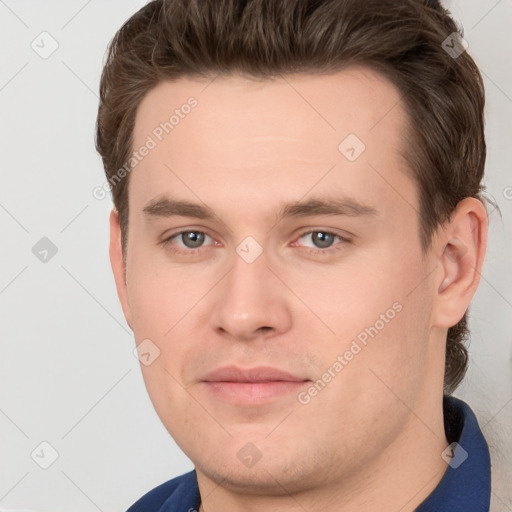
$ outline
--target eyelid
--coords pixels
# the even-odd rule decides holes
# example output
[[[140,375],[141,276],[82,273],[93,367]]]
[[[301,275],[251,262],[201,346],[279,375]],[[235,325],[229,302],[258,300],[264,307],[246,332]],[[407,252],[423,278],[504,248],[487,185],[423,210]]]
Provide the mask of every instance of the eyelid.
[[[164,231],[159,236],[160,241],[164,242],[164,241],[182,234],[190,232],[203,233],[213,238],[215,238],[210,234],[211,230],[208,227],[204,226],[195,225],[191,225],[191,226],[171,228]]]
[[[348,234],[342,234],[338,232],[332,228],[324,228],[318,227],[320,228],[310,228],[306,230],[301,232],[296,238],[300,238],[308,234],[317,233],[321,233],[335,236],[347,241],[351,240],[353,236]]]

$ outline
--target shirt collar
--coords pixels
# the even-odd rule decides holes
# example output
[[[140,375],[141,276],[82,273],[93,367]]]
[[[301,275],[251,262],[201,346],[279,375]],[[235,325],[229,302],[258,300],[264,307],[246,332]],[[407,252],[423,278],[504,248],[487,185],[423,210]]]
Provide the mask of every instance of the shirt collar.
[[[489,449],[473,412],[467,404],[461,400],[450,396],[444,396],[443,401],[444,420],[446,437],[450,445],[441,455],[447,464],[447,468],[443,477],[435,489],[425,501],[417,508],[416,512],[470,512],[488,512],[490,504],[491,482],[491,471]]]

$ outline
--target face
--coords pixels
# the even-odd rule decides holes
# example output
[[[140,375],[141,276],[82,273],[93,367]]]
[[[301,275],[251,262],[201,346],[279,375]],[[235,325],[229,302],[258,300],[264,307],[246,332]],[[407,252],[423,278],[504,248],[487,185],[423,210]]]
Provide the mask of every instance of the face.
[[[444,367],[442,351],[433,351],[431,338],[432,284],[427,277],[433,263],[422,254],[419,235],[418,195],[402,155],[406,118],[397,90],[383,78],[367,70],[353,69],[326,76],[295,76],[257,83],[238,77],[219,77],[211,83],[185,79],[161,84],[148,93],[138,110],[134,132],[134,148],[152,147],[131,172],[129,188],[129,219],[125,285],[118,276],[122,305],[137,342],[147,354],[141,366],[149,395],[162,422],[202,475],[237,489],[249,486],[267,493],[280,493],[276,480],[290,491],[321,485],[342,478],[355,480],[363,469],[402,434],[412,415],[402,403],[419,403],[433,387],[439,393]],[[162,126],[175,112],[172,128]]]

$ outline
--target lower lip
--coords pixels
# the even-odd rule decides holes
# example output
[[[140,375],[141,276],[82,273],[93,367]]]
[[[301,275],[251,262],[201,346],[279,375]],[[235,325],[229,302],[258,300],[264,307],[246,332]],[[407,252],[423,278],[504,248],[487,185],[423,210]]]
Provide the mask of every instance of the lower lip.
[[[273,400],[293,393],[297,394],[309,381],[267,381],[263,382],[205,382],[209,391],[213,393],[217,398],[227,402],[243,405],[244,404],[252,404],[265,403]]]

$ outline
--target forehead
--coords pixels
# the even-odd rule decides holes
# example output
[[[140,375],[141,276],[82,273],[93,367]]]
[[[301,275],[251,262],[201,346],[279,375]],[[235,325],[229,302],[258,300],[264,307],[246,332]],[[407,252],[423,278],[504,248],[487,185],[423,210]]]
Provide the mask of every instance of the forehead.
[[[221,75],[209,80],[184,78],[174,81],[161,82],[146,94],[137,111],[134,136],[135,146],[161,123],[169,119],[175,111],[186,110],[187,101],[194,97],[198,106],[191,109],[196,127],[209,131],[207,140],[216,140],[212,127],[240,136],[258,135],[265,129],[265,135],[307,136],[315,142],[326,137],[336,139],[346,131],[356,133],[363,137],[368,131],[372,131],[386,119],[385,126],[405,120],[398,91],[392,83],[381,75],[367,68],[351,68],[329,75],[310,75],[306,74],[282,75],[273,79],[250,79],[235,75]],[[173,128],[175,140],[179,137],[179,132],[186,136],[186,129],[174,130],[183,120],[183,113],[177,112],[180,121]]]
[[[236,190],[253,198],[298,199],[320,180],[317,191],[330,189],[335,183],[345,189],[349,195],[373,190],[376,197],[384,193],[392,199],[387,181],[401,180],[400,188],[412,186],[396,174],[407,167],[402,156],[407,119],[397,89],[379,74],[363,68],[354,68],[327,75],[284,75],[271,80],[253,80],[237,76],[220,76],[210,81],[185,78],[174,81],[162,82],[149,92],[139,106],[134,127],[133,148],[151,147],[144,158],[137,161],[130,178],[130,202],[147,201],[161,194],[179,189],[190,197],[192,189],[214,202],[220,190]]]

